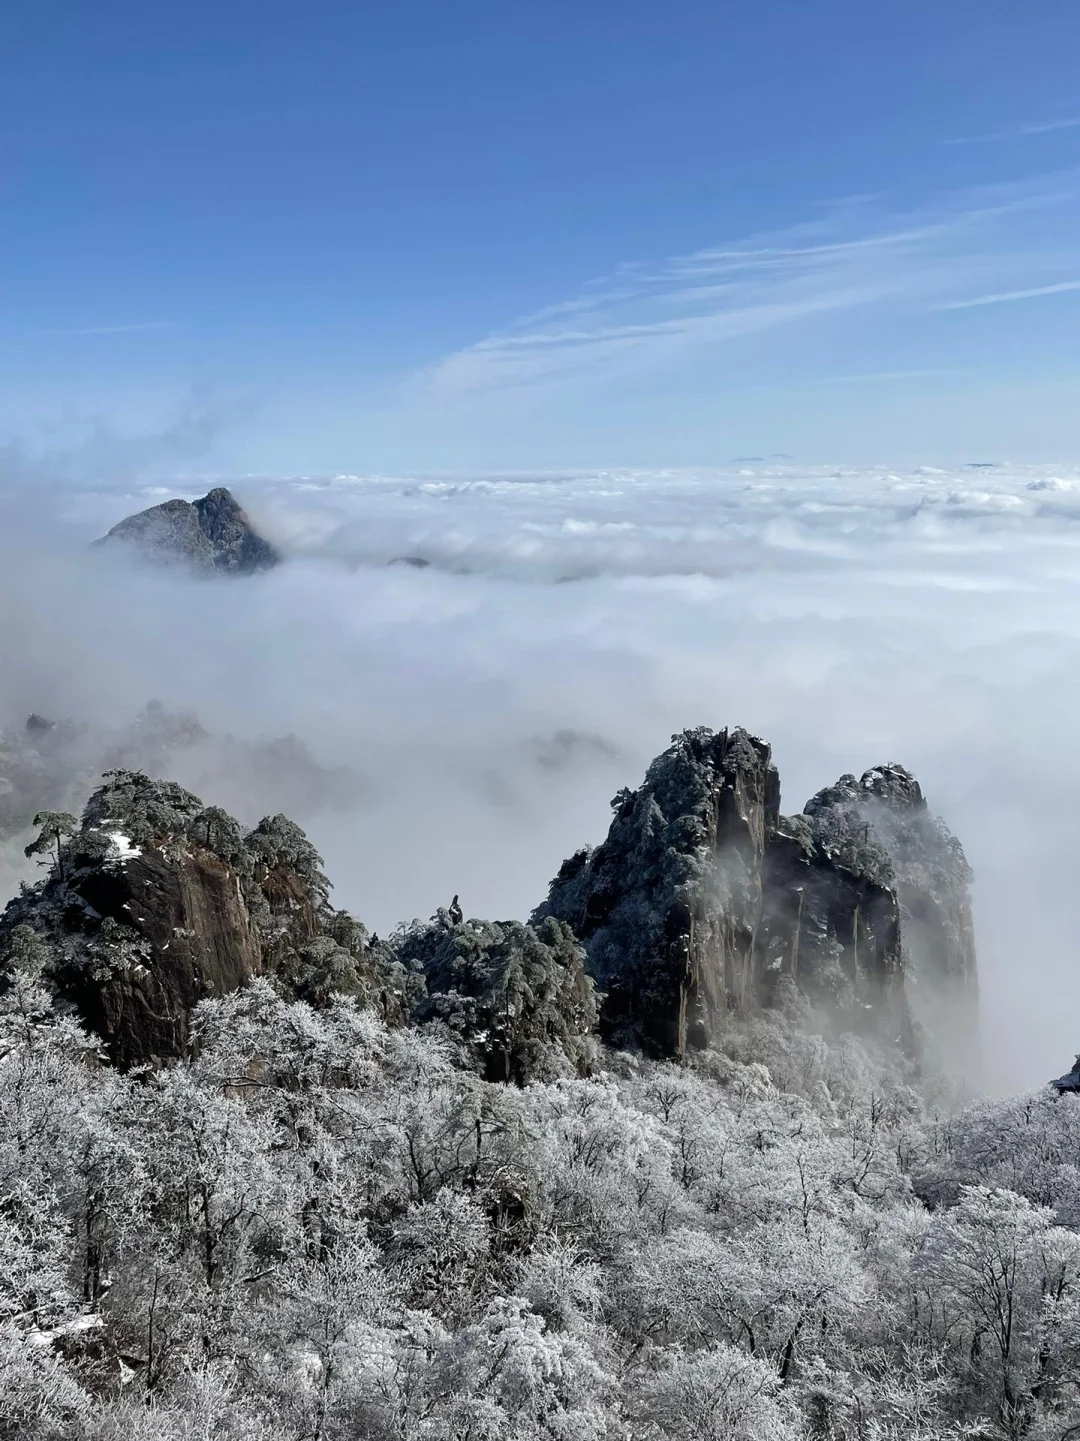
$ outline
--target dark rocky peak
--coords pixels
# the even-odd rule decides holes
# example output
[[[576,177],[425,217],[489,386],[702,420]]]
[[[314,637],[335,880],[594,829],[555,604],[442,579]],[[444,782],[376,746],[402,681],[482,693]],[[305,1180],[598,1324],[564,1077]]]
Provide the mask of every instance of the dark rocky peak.
[[[586,946],[589,968],[604,993],[600,1030],[616,1045],[638,1045],[652,1054],[677,1055],[710,1042],[728,1012],[743,1013],[776,1001],[785,984],[798,987],[843,1024],[910,1048],[913,1044],[908,984],[920,978],[961,977],[968,1012],[975,971],[966,862],[958,844],[928,810],[917,781],[899,765],[882,766],[817,793],[800,816],[779,815],[779,783],[767,744],[743,731],[686,731],[650,766],[641,789],[617,794],[608,838],[595,850],[582,850],[563,864],[537,916],[551,915],[568,923]]]
[[[601,1017],[603,1033],[616,1044],[640,1044],[656,1054],[682,1054],[688,1046],[706,1045],[728,1005],[741,1004],[753,982],[755,933],[761,909],[762,866],[767,839],[777,825],[780,786],[768,744],[740,729],[715,732],[701,727],[675,736],[671,747],[653,762],[639,791],[621,790],[612,802],[614,815],[607,839],[593,851],[580,852],[562,867],[538,916],[550,915],[568,923],[586,944],[591,971],[605,995]]]
[[[47,980],[59,998],[76,1009],[118,1065],[157,1064],[182,1056],[188,1045],[191,1012],[200,999],[233,991],[255,975],[272,975],[287,993],[319,1003],[331,990],[352,992],[391,1011],[393,986],[359,923],[331,908],[319,857],[301,831],[283,816],[268,818],[247,834],[232,816],[172,782],[153,780],[138,772],[116,771],[92,794],[80,820],[53,812],[41,817],[42,834],[28,849],[50,863],[47,877],[12,900],[0,919],[0,954],[18,927],[30,927],[48,952]]]
[[[136,548],[144,558],[160,564],[182,563],[201,574],[225,573],[245,574],[267,569],[279,563],[281,557],[277,549],[257,533],[246,513],[229,490],[220,486],[194,502],[174,499],[125,518],[96,543],[100,545],[120,542]]]
[[[715,733],[705,726],[673,736],[673,745],[650,765],[640,794],[648,793],[666,815],[694,815],[710,830],[722,824],[724,817],[744,823],[753,846],[761,846],[766,833],[775,823],[779,807],[779,778],[771,760],[770,746],[740,728]]]
[[[1080,1055],[1076,1055],[1072,1069],[1069,1072],[1049,1083],[1056,1089],[1059,1095],[1080,1093]]]
[[[873,768],[864,773],[859,783],[860,790],[894,810],[925,811],[927,807],[920,785],[906,768],[895,763]]]
[[[820,834],[843,833],[856,839],[861,832],[865,844],[886,856],[903,915],[904,944],[910,991],[914,993],[923,982],[934,987],[934,1005],[951,991],[964,1003],[973,998],[977,984],[974,937],[969,891],[972,875],[961,845],[942,821],[931,813],[918,783],[904,767],[892,763],[866,771],[857,783],[849,774],[811,799],[805,809]]]
[[[36,713],[31,713],[28,717],[25,724],[25,730],[28,735],[41,739],[56,731],[56,722],[51,720]]]

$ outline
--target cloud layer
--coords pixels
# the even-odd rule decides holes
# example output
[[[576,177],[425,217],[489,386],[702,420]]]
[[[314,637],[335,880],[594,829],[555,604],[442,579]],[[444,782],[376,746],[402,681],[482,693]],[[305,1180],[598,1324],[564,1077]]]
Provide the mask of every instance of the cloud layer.
[[[262,482],[243,497],[292,557],[279,571],[231,585],[144,572],[86,550],[85,540],[161,493],[57,490],[49,521],[8,496],[0,648],[7,722],[34,710],[122,724],[151,697],[196,709],[210,731],[250,739],[296,732],[325,766],[348,766],[369,780],[355,807],[321,812],[308,822],[338,888],[338,899],[380,929],[460,895],[471,914],[525,915],[564,856],[606,830],[609,801],[682,726],[745,724],[773,742],[790,810],[840,773],[895,759],[911,766],[974,862],[991,1069],[999,1085],[1027,1084],[1059,1071],[1078,1045],[1080,906],[1073,877],[1080,770],[1074,731],[1080,707],[1080,471],[997,467],[910,471],[809,469],[786,461],[754,461],[725,470],[512,475],[459,478],[348,477]]]

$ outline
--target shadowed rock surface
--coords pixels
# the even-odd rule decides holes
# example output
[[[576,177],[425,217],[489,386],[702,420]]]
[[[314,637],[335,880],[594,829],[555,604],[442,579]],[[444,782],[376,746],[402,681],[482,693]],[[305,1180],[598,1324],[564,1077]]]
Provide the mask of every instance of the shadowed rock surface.
[[[0,954],[20,927],[29,927],[43,944],[48,984],[102,1039],[112,1060],[122,1067],[167,1062],[185,1053],[192,1009],[204,997],[225,995],[256,975],[272,975],[286,994],[320,1005],[332,991],[351,993],[377,1006],[387,1017],[400,1015],[401,1001],[394,987],[394,972],[357,920],[331,908],[320,859],[300,829],[283,816],[268,817],[247,834],[227,812],[208,806],[174,782],[153,781],[138,772],[112,772],[88,802],[78,829],[69,839],[56,838],[55,857],[47,878],[11,901],[0,919]]]
[[[892,1040],[908,1043],[911,1030],[904,997],[900,910],[888,857],[865,835],[863,826],[840,835],[801,816],[781,819],[768,844],[763,879],[764,897],[755,957],[756,979],[754,999],[766,1003],[774,997],[779,981],[786,976],[814,1000],[859,1026],[872,1021],[871,1030],[884,1026]]]
[[[269,568],[281,562],[280,552],[255,531],[248,516],[227,488],[218,487],[194,502],[174,499],[125,518],[95,544],[102,545],[120,542],[136,548],[146,558],[158,564],[185,564],[198,573],[248,574]]]
[[[582,850],[563,864],[537,917],[551,915],[567,922],[586,945],[590,969],[604,993],[600,1030],[611,1042],[667,1057],[708,1045],[728,1011],[743,1014],[773,1001],[785,977],[848,1025],[909,1047],[913,1044],[910,990],[918,986],[957,995],[973,1014],[975,961],[968,887],[970,876],[960,845],[928,811],[917,782],[900,766],[883,766],[818,793],[799,817],[779,816],[779,782],[768,745],[742,730],[715,732],[704,728],[682,733],[650,767],[641,789],[618,793],[608,837],[596,850]]]

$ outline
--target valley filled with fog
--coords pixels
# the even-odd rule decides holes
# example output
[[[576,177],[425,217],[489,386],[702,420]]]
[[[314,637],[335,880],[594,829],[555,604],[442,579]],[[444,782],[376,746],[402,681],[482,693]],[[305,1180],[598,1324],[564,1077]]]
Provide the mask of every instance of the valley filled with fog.
[[[964,846],[973,868],[987,1086],[998,1092],[1036,1085],[1065,1068],[1078,1041],[1080,905],[1072,875],[1080,764],[1074,739],[1080,674],[1080,469],[979,464],[952,468],[830,470],[772,457],[711,470],[404,477],[256,478],[230,485],[288,562],[263,576],[204,581],[91,549],[89,543],[124,515],[174,495],[201,495],[211,480],[73,488],[25,479],[0,499],[5,579],[0,626],[4,727],[20,727],[30,711],[119,734],[150,702],[196,714],[207,739],[172,753],[170,775],[251,823],[273,808],[295,816],[324,856],[336,900],[381,932],[461,897],[467,914],[525,918],[566,855],[606,833],[610,801],[683,727],[742,725],[771,741],[790,813],[842,773],[893,760],[908,766]],[[20,839],[5,852],[4,897],[27,875]],[[304,755],[259,754],[239,751],[291,735]]]

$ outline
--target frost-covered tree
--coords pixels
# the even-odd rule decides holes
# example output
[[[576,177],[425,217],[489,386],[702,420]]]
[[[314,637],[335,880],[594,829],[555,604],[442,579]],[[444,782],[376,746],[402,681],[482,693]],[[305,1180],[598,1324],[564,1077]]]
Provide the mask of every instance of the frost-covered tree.
[[[403,966],[422,976],[426,987],[413,1012],[416,1020],[443,1024],[487,1080],[524,1082],[587,1072],[596,1049],[591,1037],[597,1015],[593,984],[584,971],[584,954],[568,925],[548,917],[534,928],[517,922],[450,921],[448,917],[408,929],[397,938],[394,952]]]
[[[837,1034],[798,996],[728,1027],[716,1045],[683,1065],[597,1047],[581,1075],[573,1047],[593,1043],[576,1007],[572,952],[561,933],[442,920],[397,937],[401,993],[424,1010],[421,1025],[390,1018],[366,990],[337,984],[385,954],[355,921],[323,908],[309,1004],[286,973],[264,974],[195,1006],[191,1050],[170,1066],[118,1073],[49,988],[57,936],[14,925],[4,935],[0,1039],[0,1441],[690,1441],[1057,1441],[1080,1412],[1080,1105],[1049,1093],[945,1107],[945,1090],[894,1052]],[[168,844],[212,851],[198,806]]]
[[[29,858],[35,856],[40,857],[39,864],[56,866],[59,877],[63,879],[62,841],[74,834],[78,827],[78,822],[75,816],[67,812],[43,811],[35,815],[33,824],[38,830],[38,835],[24,849],[24,854]]]
[[[1054,1225],[1051,1212],[1010,1191],[982,1187],[964,1187],[957,1205],[938,1214],[929,1228],[916,1264],[937,1287],[935,1318],[950,1346],[962,1346],[970,1377],[977,1382],[985,1379],[1002,1425],[1009,1435],[1021,1436],[1030,1423],[1035,1399],[1053,1384],[1054,1372],[1063,1363],[1072,1368],[1080,1355],[1080,1317],[1075,1306],[1080,1297],[1080,1237]]]
[[[322,858],[301,829],[286,816],[279,814],[263,818],[245,837],[246,848],[255,860],[259,882],[271,892],[271,905],[274,900],[274,879],[286,872],[296,875],[305,883],[315,904],[326,904],[331,886],[322,869]]]

